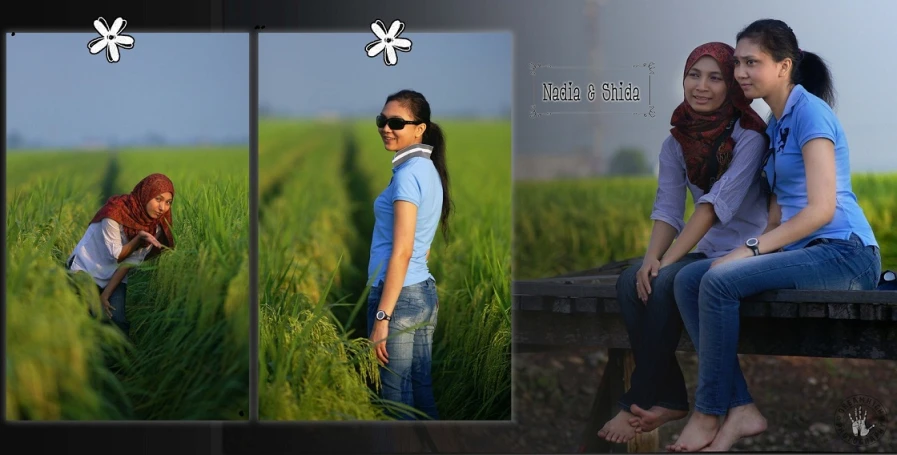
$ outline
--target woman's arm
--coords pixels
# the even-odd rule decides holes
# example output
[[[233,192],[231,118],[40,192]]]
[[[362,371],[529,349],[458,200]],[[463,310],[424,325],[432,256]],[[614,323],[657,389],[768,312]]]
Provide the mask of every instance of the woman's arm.
[[[696,246],[712,227],[717,220],[724,225],[730,222],[750,191],[756,188],[755,183],[760,170],[763,155],[767,148],[767,142],[764,135],[751,131],[745,131],[734,146],[732,163],[710,190],[698,200],[693,214],[673,245],[663,258],[662,266],[677,262]]]
[[[664,142],[659,157],[658,186],[652,211],[650,218],[655,221],[645,258],[652,261],[659,261],[667,251],[675,238],[683,230],[687,187],[686,171],[683,162],[675,157],[678,152],[674,148],[676,142],[670,137]]]
[[[777,202],[777,198],[774,193],[770,195],[767,226],[763,232],[765,234],[778,227],[781,223],[781,207]]]
[[[836,172],[834,143],[826,138],[816,138],[807,142],[802,149],[806,175],[807,199],[807,206],[800,210],[794,217],[763,234],[758,239],[760,253],[769,253],[780,249],[787,245],[802,239],[808,236],[830,222],[834,216],[836,205]]]
[[[120,266],[114,273],[107,285],[103,290],[101,294],[101,302],[107,315],[111,318],[113,309],[109,301],[112,294],[127,274],[129,267],[127,266]]]
[[[387,267],[383,290],[378,310],[382,310],[391,317],[397,301],[403,287],[413,250],[418,206],[410,202],[399,200],[394,203],[394,229],[393,248]],[[388,321],[377,321],[382,323]]]
[[[678,261],[694,248],[697,244],[711,228],[716,220],[716,216],[713,205],[709,203],[702,203],[697,205],[694,212],[688,221],[685,227],[676,240],[663,256],[661,260],[661,267],[665,267]]]
[[[121,227],[119,223],[109,218],[104,218],[101,222],[104,242],[111,256],[119,263],[123,261],[142,245],[143,241],[139,235],[135,236],[126,243],[122,245],[121,232]]]

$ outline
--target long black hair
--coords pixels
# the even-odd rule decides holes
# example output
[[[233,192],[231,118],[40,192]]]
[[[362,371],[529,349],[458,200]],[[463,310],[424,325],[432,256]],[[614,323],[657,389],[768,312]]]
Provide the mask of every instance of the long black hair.
[[[443,131],[437,123],[431,121],[431,109],[429,103],[421,93],[411,90],[402,90],[387,97],[386,103],[397,101],[409,110],[416,121],[422,122],[427,125],[421,142],[433,148],[431,158],[439,175],[443,189],[443,201],[440,222],[443,236],[447,241],[449,228],[448,221],[453,209],[450,193],[450,183],[446,161],[446,141]]]
[[[762,19],[753,22],[737,34],[736,41],[747,38],[755,42],[765,51],[769,53],[775,62],[780,62],[787,58],[792,59],[791,83],[800,84],[809,92],[823,100],[834,109],[835,103],[835,96],[831,73],[825,61],[815,53],[803,51],[799,48],[796,36],[791,28],[784,21],[772,19]]]

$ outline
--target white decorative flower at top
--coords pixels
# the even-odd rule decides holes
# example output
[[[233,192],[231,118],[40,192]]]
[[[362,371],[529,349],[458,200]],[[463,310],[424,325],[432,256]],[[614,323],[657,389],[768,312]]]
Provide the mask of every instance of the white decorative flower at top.
[[[126,49],[133,49],[135,41],[133,37],[121,34],[128,22],[120,17],[114,20],[111,29],[103,17],[99,17],[93,24],[100,37],[92,40],[88,43],[88,49],[91,54],[96,54],[105,49],[108,63],[114,63],[118,62],[120,58],[119,47]]]
[[[399,38],[399,36],[404,30],[405,24],[398,20],[393,21],[388,31],[383,22],[378,19],[371,24],[371,29],[378,39],[369,43],[364,47],[368,57],[375,58],[378,54],[383,53],[384,63],[388,66],[393,66],[397,64],[397,55],[396,51],[410,52],[412,48],[412,44],[411,40],[404,38]]]

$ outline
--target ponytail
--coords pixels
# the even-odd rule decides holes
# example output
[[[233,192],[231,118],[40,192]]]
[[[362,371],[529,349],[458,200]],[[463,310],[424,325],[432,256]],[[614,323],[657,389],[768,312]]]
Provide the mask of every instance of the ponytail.
[[[793,63],[791,73],[791,83],[800,84],[804,89],[823,100],[833,109],[835,105],[835,96],[831,73],[825,61],[815,53],[800,50],[798,46],[798,41],[792,29],[784,21],[772,19],[762,19],[753,22],[738,33],[736,37],[736,42],[746,38],[751,39],[772,56],[773,60],[779,63],[789,57]]]
[[[801,85],[809,92],[825,101],[830,106],[834,109],[835,103],[834,91],[831,73],[825,61],[815,53],[804,51],[800,51],[800,57],[792,73],[792,82]]]
[[[438,124],[434,122],[428,122],[422,140],[423,143],[433,147],[431,158],[440,178],[443,190],[443,199],[440,222],[444,239],[448,240],[448,235],[449,227],[448,220],[453,209],[450,193],[450,183],[446,160],[446,141],[442,130]]]

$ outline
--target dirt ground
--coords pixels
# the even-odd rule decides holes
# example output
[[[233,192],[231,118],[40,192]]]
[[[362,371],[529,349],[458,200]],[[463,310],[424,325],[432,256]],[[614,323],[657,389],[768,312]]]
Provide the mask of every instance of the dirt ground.
[[[739,451],[897,452],[897,440],[894,436],[897,420],[892,416],[896,397],[892,394],[897,384],[897,362],[882,361],[759,356],[741,356],[741,365],[756,403],[768,422],[768,429],[764,434],[740,441],[732,450]],[[578,447],[607,359],[606,351],[569,351],[517,354],[514,359],[515,381],[514,414],[518,430],[503,443],[510,452],[551,453],[573,453]],[[887,409],[889,418],[877,424],[888,428],[875,447],[855,447],[847,444],[835,433],[835,413],[842,401],[857,393],[874,397]],[[688,385],[691,404],[696,383],[697,361],[695,353],[677,353]],[[676,438],[688,419],[668,424],[659,430],[661,449]]]

